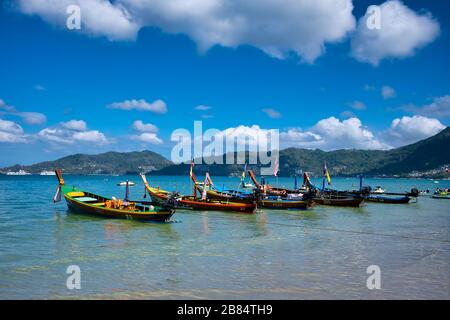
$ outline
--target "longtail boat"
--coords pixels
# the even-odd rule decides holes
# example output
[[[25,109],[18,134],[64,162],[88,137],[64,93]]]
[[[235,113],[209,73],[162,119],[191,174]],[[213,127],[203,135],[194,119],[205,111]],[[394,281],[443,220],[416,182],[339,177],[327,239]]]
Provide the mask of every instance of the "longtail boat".
[[[151,187],[148,182],[145,175],[141,173],[141,177],[144,183],[146,190],[151,196],[152,200],[158,203],[173,199],[177,208],[197,210],[231,211],[243,213],[255,213],[257,206],[256,202],[248,203],[239,202],[223,201],[208,199],[203,200],[195,196],[185,196],[174,194],[168,191],[157,188]],[[196,186],[194,186],[194,194],[197,192]]]
[[[164,206],[156,206],[147,202],[137,202],[127,201],[127,194],[124,200],[112,199],[78,189],[74,187],[68,187],[65,183],[62,177],[62,173],[59,169],[55,171],[59,184],[54,198],[54,202],[60,202],[63,194],[69,208],[76,212],[86,214],[90,214],[104,217],[130,219],[152,221],[157,221],[161,222],[169,220],[175,211],[171,208]]]
[[[347,192],[328,189],[323,189],[321,190],[313,185],[310,180],[309,175],[304,171],[304,185],[308,190],[312,190],[315,194],[312,199],[316,203],[322,205],[334,206],[349,207],[359,207],[364,203],[364,198],[358,194],[354,194]]]
[[[397,197],[377,196],[368,196],[363,199],[367,202],[373,202],[391,204],[405,204],[409,203],[411,199],[409,196]]]
[[[207,173],[205,181],[203,184],[198,182],[195,175],[191,174],[191,177],[201,194],[205,190],[209,198],[225,201],[233,201],[251,203],[257,201],[258,208],[275,209],[293,209],[302,210],[312,206],[313,202],[309,200],[308,195],[296,194],[293,198],[291,195],[281,196],[268,195],[257,189],[250,191],[252,192],[227,189],[218,190],[214,185],[208,173]]]
[[[434,199],[450,199],[450,194],[449,189],[442,189],[444,190],[438,189],[434,194],[432,197]]]

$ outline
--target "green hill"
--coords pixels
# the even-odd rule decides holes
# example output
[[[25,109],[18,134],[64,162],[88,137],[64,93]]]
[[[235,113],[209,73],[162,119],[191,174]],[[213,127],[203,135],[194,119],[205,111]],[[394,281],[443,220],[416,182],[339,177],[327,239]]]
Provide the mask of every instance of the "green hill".
[[[321,150],[316,150],[293,148],[284,149],[280,151],[280,176],[291,176],[297,174],[302,170],[317,175],[322,175],[324,161],[326,161],[331,175],[349,176],[358,174],[375,175],[407,175],[414,171],[422,172],[432,170],[450,164],[450,128],[446,128],[435,136],[404,147],[384,151],[378,150],[339,150],[326,152]],[[214,175],[238,175],[243,171],[244,165],[203,165],[195,165],[195,172],[200,174],[208,171]],[[168,166],[154,173],[156,174],[165,175],[188,175],[190,165],[182,164]],[[260,163],[251,167],[259,175]]]
[[[439,175],[444,176],[446,171],[439,168],[450,164],[450,128],[446,128],[437,135],[410,145],[386,151],[374,150],[344,150],[328,151],[291,148],[280,151],[280,176],[291,176],[297,174],[302,170],[321,176],[325,160],[331,175],[349,176],[358,174],[373,175],[394,175],[409,176],[413,171],[426,172],[428,176]],[[157,175],[189,175],[189,164],[176,165],[159,154],[149,151],[124,153],[111,152],[95,155],[87,155],[79,154],[66,157],[53,161],[44,162],[29,166],[22,166],[18,165],[0,170],[2,172],[24,170],[31,173],[38,173],[60,167],[67,173],[74,174],[117,174],[136,173],[144,171]],[[209,165],[203,164],[195,166],[195,172],[200,175],[208,171],[212,174],[225,176],[241,174],[245,165]],[[259,175],[261,164],[250,166]]]
[[[126,153],[110,152],[94,155],[78,154],[69,156],[53,161],[49,161],[27,166],[16,165],[12,167],[5,168],[1,170],[3,172],[24,170],[30,173],[37,174],[43,171],[51,171],[57,168],[62,168],[65,173],[74,174],[120,174],[135,173],[143,171],[147,172],[161,169],[173,163],[160,155],[150,151],[143,151],[141,152],[130,152]]]

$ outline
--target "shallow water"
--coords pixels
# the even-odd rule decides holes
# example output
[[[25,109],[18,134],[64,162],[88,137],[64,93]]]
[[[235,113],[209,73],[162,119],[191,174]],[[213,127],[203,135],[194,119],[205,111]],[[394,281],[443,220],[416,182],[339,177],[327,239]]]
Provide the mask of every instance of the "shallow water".
[[[218,299],[383,299],[414,298],[449,299],[450,259],[450,201],[419,197],[418,202],[406,205],[368,204],[361,208],[316,207],[306,211],[277,211],[263,210],[254,215],[214,212],[177,211],[171,223],[152,223],[107,219],[70,213],[64,202],[54,205],[52,199],[56,186],[56,177],[28,176],[24,177],[0,176],[0,299],[80,298],[195,299],[205,298]],[[122,196],[125,190],[115,185],[128,177],[80,176],[65,176],[66,183],[107,196]],[[429,180],[401,179],[366,179],[365,185],[382,186],[388,191],[403,192],[415,187],[422,188],[450,187],[450,181],[440,181],[438,185]],[[149,177],[150,182],[167,189],[189,193],[191,188],[188,177]],[[81,290],[68,290],[66,286],[66,267],[77,264],[81,269]],[[368,290],[366,269],[369,265],[378,265],[381,269],[381,290]],[[359,180],[335,178],[332,187],[340,189],[357,188]],[[129,177],[138,184],[130,190],[133,199],[141,199],[145,189],[137,176]],[[237,186],[238,178],[215,177],[216,185]],[[293,179],[281,178],[277,180],[271,178],[269,183],[292,187]]]

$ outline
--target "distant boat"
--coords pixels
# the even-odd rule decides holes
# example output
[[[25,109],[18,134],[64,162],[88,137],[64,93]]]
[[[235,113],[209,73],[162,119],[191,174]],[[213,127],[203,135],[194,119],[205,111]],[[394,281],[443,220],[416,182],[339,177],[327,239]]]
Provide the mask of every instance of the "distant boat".
[[[13,172],[11,171],[6,173],[6,175],[15,176],[20,176],[31,175],[31,174],[23,170],[19,170],[18,172]]]
[[[438,189],[434,194],[432,197],[432,198],[437,199],[450,199],[450,193],[449,189]]]
[[[373,191],[372,192],[372,193],[377,194],[384,194],[386,191],[384,189],[383,190],[381,186],[376,186],[375,190]]]
[[[116,185],[119,186],[125,186],[127,185],[127,181],[123,181],[121,182],[120,182]],[[135,186],[135,183],[132,181],[128,181],[128,186]]]
[[[56,174],[55,172],[51,171],[44,171],[40,172],[40,175],[43,176],[55,176]]]

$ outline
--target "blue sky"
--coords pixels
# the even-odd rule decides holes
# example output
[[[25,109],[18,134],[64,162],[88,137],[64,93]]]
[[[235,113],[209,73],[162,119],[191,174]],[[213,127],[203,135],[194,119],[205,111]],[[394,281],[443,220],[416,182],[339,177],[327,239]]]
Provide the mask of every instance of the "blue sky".
[[[204,128],[230,129],[251,133],[273,128],[281,130],[281,145],[331,150],[341,148],[389,148],[407,144],[434,134],[449,124],[450,109],[449,4],[445,1],[353,1],[354,8],[345,13],[332,15],[324,8],[300,7],[303,1],[299,0],[299,18],[287,14],[296,1],[279,1],[276,14],[271,15],[272,7],[236,4],[231,8],[209,10],[208,1],[194,1],[195,7],[168,12],[161,1],[142,0],[145,9],[137,10],[126,0],[112,2],[106,6],[88,7],[83,0],[70,2],[81,4],[82,30],[68,30],[65,26],[66,12],[48,1],[4,1],[0,19],[0,167],[17,163],[28,164],[78,152],[94,153],[110,150],[126,151],[149,149],[169,157],[172,144],[169,137],[175,128],[193,129],[193,120],[202,120]],[[384,26],[374,38],[367,37],[360,20],[371,4],[382,5],[382,20],[389,21],[389,10],[399,12],[399,18],[410,24],[406,33]],[[333,20],[322,25],[302,17],[306,10]],[[243,23],[224,27],[218,21],[230,21],[241,16],[261,29]],[[109,22],[108,15],[121,14],[116,8],[126,8],[126,20]],[[90,17],[90,13],[107,20],[103,25]],[[352,0],[337,0],[349,4]],[[139,107],[153,110],[139,111]]]

